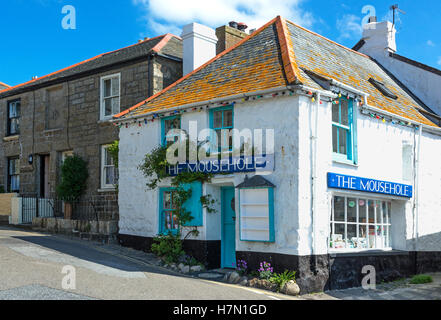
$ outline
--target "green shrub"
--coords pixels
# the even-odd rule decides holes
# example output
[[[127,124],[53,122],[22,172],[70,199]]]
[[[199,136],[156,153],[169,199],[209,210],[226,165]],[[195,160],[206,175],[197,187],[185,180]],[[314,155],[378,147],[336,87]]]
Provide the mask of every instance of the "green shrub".
[[[429,283],[433,282],[433,281],[432,277],[428,275],[420,274],[421,275],[417,275],[413,276],[410,282],[412,284],[420,284]]]
[[[171,234],[166,235],[161,235],[153,239],[154,243],[151,246],[151,251],[155,254],[163,258],[165,262],[169,264],[178,262],[180,256],[185,255],[180,238],[176,236]]]
[[[295,281],[295,277],[296,271],[290,271],[286,270],[282,273],[278,273],[280,274],[275,273],[270,279],[271,282],[277,284],[280,290],[281,289],[282,289],[285,284],[286,283],[292,280]]]
[[[86,183],[88,176],[87,163],[83,159],[76,155],[66,158],[61,167],[61,182],[56,188],[56,192],[58,197],[62,200],[69,202],[79,199],[81,195],[85,192],[87,186]]]

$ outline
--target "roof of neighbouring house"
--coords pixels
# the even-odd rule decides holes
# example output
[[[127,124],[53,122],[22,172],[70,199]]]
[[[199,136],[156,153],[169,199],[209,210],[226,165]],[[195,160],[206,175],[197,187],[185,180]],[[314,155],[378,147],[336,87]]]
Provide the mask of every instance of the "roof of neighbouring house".
[[[170,34],[163,35],[141,41],[133,45],[120,49],[99,55],[76,64],[49,74],[15,86],[4,89],[0,89],[0,97],[8,96],[23,92],[34,88],[48,85],[54,82],[60,81],[92,72],[121,63],[143,58],[152,53],[160,53],[166,56],[182,59],[182,40],[177,36]]]
[[[0,82],[0,90],[7,88],[11,87],[10,86],[2,82]]]
[[[436,126],[418,111],[422,106],[406,92],[373,60],[367,56],[343,46],[278,16],[231,48],[221,53],[208,62],[179,80],[162,91],[114,117],[122,119],[190,104],[224,97],[294,84],[302,84],[315,89],[323,89],[311,76],[311,72],[326,79],[333,79],[369,94],[368,101],[370,105],[420,123]],[[372,78],[382,83],[397,96],[397,100],[386,97],[368,81]]]

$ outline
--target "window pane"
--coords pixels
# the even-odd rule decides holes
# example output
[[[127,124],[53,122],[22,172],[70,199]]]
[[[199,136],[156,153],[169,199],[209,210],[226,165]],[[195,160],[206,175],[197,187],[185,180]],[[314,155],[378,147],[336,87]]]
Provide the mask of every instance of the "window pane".
[[[366,216],[366,200],[362,199],[360,199],[358,200],[359,210],[359,222],[362,223],[367,223]]]
[[[113,185],[115,182],[114,168],[113,166],[111,167],[106,167],[105,170],[105,184],[108,185]]]
[[[11,176],[11,183],[10,190],[13,191],[19,191],[19,185],[20,177],[17,175],[13,176]]]
[[[233,111],[231,110],[225,110],[224,113],[223,118],[224,116],[223,123],[223,127],[232,127],[233,125]]]
[[[115,97],[117,98],[112,98],[112,112],[113,116],[114,114],[118,114],[120,111],[120,101],[119,97]]]
[[[345,221],[345,198],[336,196],[335,198],[334,196],[334,221]]]
[[[10,120],[10,134],[18,134],[19,132],[19,119],[17,118],[15,118]]]
[[[368,248],[367,231],[367,227],[364,225],[359,225],[359,234],[357,248]]]
[[[344,128],[339,128],[339,149],[338,153],[343,154],[347,154],[347,130],[343,129]]]
[[[338,153],[338,127],[334,126],[332,126],[332,133],[333,147],[333,151],[334,153]]]
[[[375,201],[371,200],[368,200],[368,216],[369,214],[368,221],[369,223],[374,224],[375,222]]]
[[[339,120],[339,105],[337,104],[332,104],[332,121],[337,123],[341,122]]]
[[[382,202],[382,206],[381,204],[382,210],[383,222],[381,223],[386,224],[388,223],[387,216],[387,207],[386,202]]]
[[[384,248],[385,246],[385,237],[383,236],[384,232],[383,230],[383,226],[377,226],[376,228],[377,242],[376,244],[377,248]]]
[[[164,192],[163,197],[164,204],[163,205],[164,209],[171,209],[171,193],[169,192]]]
[[[346,240],[347,244],[347,248],[356,248],[357,244],[357,225],[355,224],[348,224],[347,227],[347,238]]]
[[[377,224],[381,224],[381,201],[377,201],[375,202],[376,212],[376,222]]]
[[[117,77],[111,79],[112,91],[112,96],[119,96],[119,78]]]
[[[340,105],[341,107],[341,121],[340,123],[344,125],[348,125],[349,124],[348,117],[348,101],[345,99],[341,99]]]
[[[388,219],[388,223],[391,224],[391,203],[389,202],[388,201],[387,206],[388,211],[387,213]]]
[[[337,224],[336,222],[335,227],[335,232],[333,242],[333,247],[336,248],[346,248],[345,237],[345,224]]]
[[[177,207],[178,205],[177,196],[175,192],[173,192],[171,193],[172,203],[172,209],[178,209]]]
[[[113,166],[113,159],[110,154],[107,148],[104,148],[104,159],[105,163],[104,164],[108,166]]]
[[[375,248],[375,237],[376,239],[375,232],[375,226],[373,225],[369,225],[369,248]]]
[[[168,230],[172,229],[172,211],[164,211],[165,215],[165,229]]]
[[[107,79],[106,81],[105,79],[103,83],[104,87],[104,97],[110,97],[111,95],[111,79]]]
[[[104,100],[105,108],[105,116],[110,116],[112,113],[112,99],[106,99]]]
[[[347,222],[355,222],[357,221],[356,212],[357,207],[356,209],[357,202],[356,204],[356,199],[352,198],[348,198],[347,201]]]
[[[222,126],[222,111],[216,111],[214,112],[213,113],[213,124],[214,128],[221,128]]]

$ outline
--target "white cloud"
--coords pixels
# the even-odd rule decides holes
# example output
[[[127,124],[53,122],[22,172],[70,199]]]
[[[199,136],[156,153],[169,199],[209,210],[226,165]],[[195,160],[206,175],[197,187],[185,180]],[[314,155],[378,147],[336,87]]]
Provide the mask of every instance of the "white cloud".
[[[337,20],[337,24],[336,25],[337,29],[340,33],[339,39],[338,40],[340,41],[348,39],[356,39],[361,37],[363,29],[361,23],[361,18],[358,16],[351,14],[347,14],[342,17],[342,18]]]
[[[427,43],[428,46],[435,47],[436,46],[434,42],[432,40],[428,40]]]
[[[300,6],[304,0],[245,0],[238,1],[234,0],[132,0],[133,4],[139,6],[144,11],[144,18],[148,28],[153,31],[156,35],[169,32],[180,35],[180,31],[183,25],[193,22],[198,22],[214,28],[227,24],[231,21],[244,22],[250,29],[259,27],[278,15],[306,27],[310,27],[314,21],[312,14],[301,9]]]
[[[440,65],[441,65],[441,56],[439,57],[438,58],[437,64]]]

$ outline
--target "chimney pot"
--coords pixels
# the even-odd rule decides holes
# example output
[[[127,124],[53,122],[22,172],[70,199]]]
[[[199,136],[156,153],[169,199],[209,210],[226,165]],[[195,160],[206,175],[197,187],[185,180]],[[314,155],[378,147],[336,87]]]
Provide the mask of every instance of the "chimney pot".
[[[229,24],[230,27],[237,29],[238,27],[238,23],[234,21],[230,21]]]

